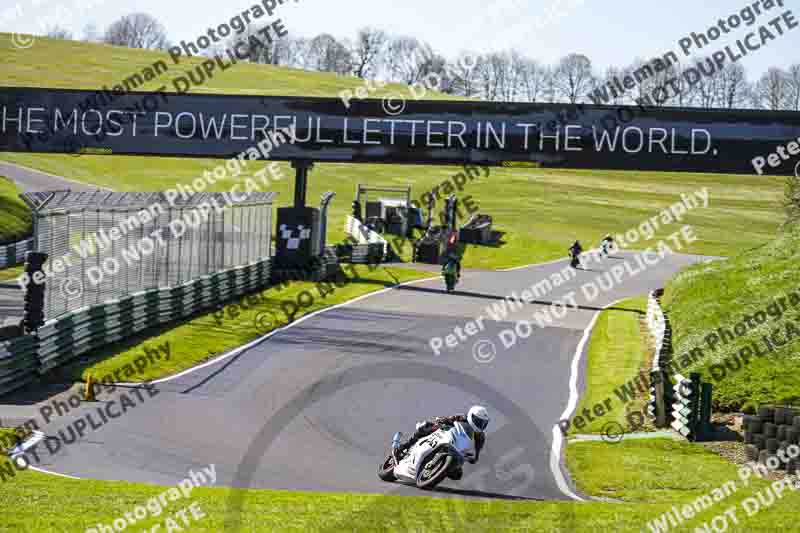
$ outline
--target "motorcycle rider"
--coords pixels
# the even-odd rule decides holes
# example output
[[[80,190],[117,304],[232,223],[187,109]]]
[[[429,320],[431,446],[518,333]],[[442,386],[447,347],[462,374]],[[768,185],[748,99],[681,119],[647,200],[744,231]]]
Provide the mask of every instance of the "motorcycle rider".
[[[576,264],[580,264],[580,256],[583,251],[582,247],[579,241],[577,239],[569,249],[570,256],[573,258],[573,267]]]
[[[608,234],[601,242],[602,251],[604,256],[608,257],[614,242],[612,237]]]
[[[461,269],[461,265],[460,258],[458,254],[455,250],[452,250],[447,253],[442,269],[442,273],[443,275],[453,270],[455,271],[456,279],[457,283],[460,279]]]
[[[464,458],[472,465],[478,461],[481,450],[485,444],[485,431],[490,419],[488,412],[485,407],[476,405],[470,408],[467,415],[456,415],[448,417],[437,417],[417,424],[416,432],[404,443],[397,448],[397,457],[404,455],[417,441],[433,433],[443,427],[451,427],[457,422],[465,423],[464,427],[473,439],[475,451],[474,456],[469,455]],[[452,479],[460,479],[461,471]]]

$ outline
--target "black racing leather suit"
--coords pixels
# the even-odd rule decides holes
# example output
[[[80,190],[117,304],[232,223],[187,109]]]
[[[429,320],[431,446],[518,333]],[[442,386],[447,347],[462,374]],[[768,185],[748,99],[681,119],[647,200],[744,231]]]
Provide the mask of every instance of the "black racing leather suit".
[[[468,423],[466,415],[456,415],[448,417],[438,417],[428,420],[421,424],[415,432],[399,449],[400,453],[405,453],[409,449],[419,440],[433,433],[443,427],[452,427],[455,422],[462,422],[472,434],[474,442],[475,452],[474,457],[467,457],[466,460],[472,464],[477,463],[481,451],[485,444],[485,433],[481,432],[475,432]]]

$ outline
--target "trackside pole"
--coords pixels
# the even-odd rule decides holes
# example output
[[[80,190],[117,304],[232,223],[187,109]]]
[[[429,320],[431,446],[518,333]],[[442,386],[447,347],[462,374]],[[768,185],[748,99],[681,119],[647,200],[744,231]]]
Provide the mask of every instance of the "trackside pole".
[[[293,168],[296,170],[295,184],[294,207],[297,208],[302,208],[306,206],[306,202],[308,175],[309,171],[313,168],[313,161],[307,160],[296,160],[291,163]]]

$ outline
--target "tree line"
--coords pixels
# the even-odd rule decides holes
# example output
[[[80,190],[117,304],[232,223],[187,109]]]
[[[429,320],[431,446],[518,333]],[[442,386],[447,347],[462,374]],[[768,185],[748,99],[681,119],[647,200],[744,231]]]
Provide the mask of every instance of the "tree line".
[[[575,53],[567,55],[554,64],[545,64],[516,50],[472,54],[466,51],[451,59],[437,52],[429,43],[414,37],[393,34],[375,27],[363,27],[352,40],[324,33],[311,38],[285,36],[268,45],[249,48],[249,62],[408,84],[436,80],[440,92],[488,101],[597,103],[597,91],[627,77],[635,78],[637,83],[628,90],[609,96],[608,105],[631,104],[649,95],[669,80],[678,80],[682,86],[667,98],[648,101],[648,105],[711,108],[745,108],[800,111],[800,62],[769,68],[759,79],[750,79],[745,68],[739,63],[728,63],[710,75],[701,76],[696,82],[689,83],[684,76],[687,70],[696,68],[695,62],[683,64],[671,61],[663,71],[653,72],[650,66],[652,58],[636,58],[628,65],[598,70],[587,55]],[[164,26],[153,17],[143,13],[134,13],[119,18],[101,33],[91,24],[84,29],[82,40],[143,49],[166,50],[171,44]],[[228,44],[206,51],[209,56],[223,51],[227,46],[256,34],[262,28],[251,24],[243,33],[230,38]],[[52,38],[73,39],[71,33],[60,28],[53,28],[47,32]],[[640,76],[646,70],[650,75]]]

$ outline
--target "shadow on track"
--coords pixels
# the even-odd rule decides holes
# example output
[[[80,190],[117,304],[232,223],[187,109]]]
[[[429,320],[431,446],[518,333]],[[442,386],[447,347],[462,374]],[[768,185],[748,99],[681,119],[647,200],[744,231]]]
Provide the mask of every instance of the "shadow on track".
[[[502,301],[505,300],[513,301],[505,296],[495,295],[456,290],[449,294],[453,296],[461,296],[486,299]],[[603,308],[599,307],[579,305],[577,309],[592,311],[614,310],[635,313],[640,315],[645,314],[639,310],[613,306]],[[398,290],[429,293],[434,294],[447,294],[445,290],[437,289],[433,289],[415,286],[402,286],[395,288]],[[543,305],[546,306],[551,306],[555,303],[551,301],[531,300],[533,301],[514,300],[522,303]]]
[[[438,493],[442,493],[468,497],[484,498],[500,500],[523,501],[545,501],[545,498],[535,498],[498,493],[487,492],[478,490],[463,489],[459,489],[447,487],[437,487],[429,492]]]

